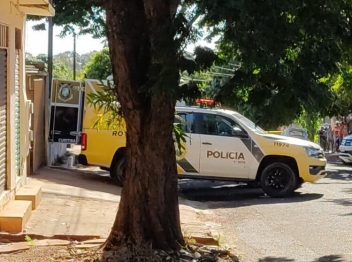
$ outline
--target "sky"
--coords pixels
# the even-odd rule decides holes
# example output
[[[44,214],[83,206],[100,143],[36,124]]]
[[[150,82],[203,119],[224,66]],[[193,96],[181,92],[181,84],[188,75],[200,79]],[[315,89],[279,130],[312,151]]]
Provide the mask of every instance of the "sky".
[[[37,55],[42,53],[46,54],[48,50],[48,31],[36,31],[32,29],[32,26],[38,23],[34,21],[28,21],[26,27],[26,37],[25,42],[26,52],[30,53],[33,55]],[[83,54],[88,53],[92,51],[98,51],[103,48],[103,44],[101,39],[94,39],[89,35],[82,36],[78,36],[76,43],[76,49],[79,54]],[[59,27],[54,27],[54,31],[53,50],[54,55],[60,53],[67,51],[73,51],[73,37],[69,36],[64,38],[57,37],[62,29]]]
[[[47,54],[48,48],[48,31],[36,31],[32,29],[32,26],[38,23],[34,21],[28,21],[26,27],[26,35],[25,44],[26,52],[30,53],[35,56],[39,54]],[[76,49],[77,53],[82,54],[88,53],[92,51],[99,51],[104,47],[101,39],[94,39],[89,35],[85,35],[83,36],[78,36],[76,42]],[[64,38],[61,38],[58,36],[61,30],[61,27],[54,27],[53,53],[56,54],[62,53],[66,51],[73,51],[73,37],[69,36]],[[215,46],[215,42],[209,43],[200,40],[198,44],[212,48],[216,47]],[[189,45],[186,51],[191,51],[194,49],[194,45]]]

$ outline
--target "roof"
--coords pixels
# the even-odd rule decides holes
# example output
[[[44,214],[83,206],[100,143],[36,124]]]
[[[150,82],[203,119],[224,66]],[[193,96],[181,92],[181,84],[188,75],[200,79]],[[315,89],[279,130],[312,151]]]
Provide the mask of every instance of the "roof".
[[[307,133],[307,130],[300,128],[287,128],[283,131],[287,131],[285,130],[290,131],[297,131],[302,132],[302,131]]]
[[[204,108],[188,106],[176,106],[176,111],[190,111],[202,113],[217,112],[223,113],[226,114],[235,115],[239,114],[238,112],[230,110],[217,108]]]
[[[17,0],[16,3],[13,3],[20,11],[28,15],[33,15],[45,17],[51,17],[55,16],[55,10],[49,0]]]

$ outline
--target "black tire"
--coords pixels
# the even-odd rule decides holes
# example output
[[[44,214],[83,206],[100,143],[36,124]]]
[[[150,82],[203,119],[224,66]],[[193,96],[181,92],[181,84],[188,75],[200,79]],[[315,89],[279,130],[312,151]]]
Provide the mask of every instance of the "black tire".
[[[276,198],[281,198],[291,196],[294,192],[297,187],[298,179],[291,167],[283,163],[277,162],[269,165],[263,170],[260,181],[261,182],[261,186],[263,190],[268,196]]]
[[[123,187],[123,185],[125,177],[125,158],[123,157],[121,157],[117,159],[112,163],[110,171],[110,175],[114,183],[118,185],[119,186]]]

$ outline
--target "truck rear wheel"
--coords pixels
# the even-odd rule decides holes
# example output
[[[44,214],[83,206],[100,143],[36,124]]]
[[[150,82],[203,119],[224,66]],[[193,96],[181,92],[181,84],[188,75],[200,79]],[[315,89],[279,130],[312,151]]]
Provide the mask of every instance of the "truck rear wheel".
[[[263,170],[260,181],[261,182],[261,186],[264,192],[271,197],[279,198],[291,196],[294,192],[297,186],[297,177],[296,175],[290,166],[284,163],[278,162],[270,164]]]
[[[110,171],[110,175],[114,183],[122,187],[124,182],[125,176],[125,158],[123,157],[121,157],[117,159],[112,163]]]

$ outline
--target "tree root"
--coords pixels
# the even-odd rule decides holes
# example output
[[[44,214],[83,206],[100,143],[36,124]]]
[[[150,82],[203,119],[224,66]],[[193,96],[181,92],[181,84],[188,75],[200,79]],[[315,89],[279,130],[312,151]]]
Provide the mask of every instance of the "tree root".
[[[191,244],[186,248],[179,251],[171,251],[155,250],[149,247],[139,248],[133,247],[133,248],[125,246],[126,247],[117,247],[116,250],[105,251],[101,261],[99,262],[163,262],[167,261],[174,262],[219,262],[234,262],[239,261],[238,257],[234,255],[228,250],[222,250],[218,247],[210,247],[198,244]]]

